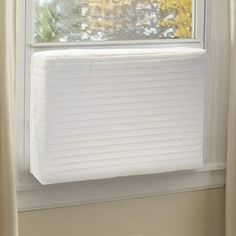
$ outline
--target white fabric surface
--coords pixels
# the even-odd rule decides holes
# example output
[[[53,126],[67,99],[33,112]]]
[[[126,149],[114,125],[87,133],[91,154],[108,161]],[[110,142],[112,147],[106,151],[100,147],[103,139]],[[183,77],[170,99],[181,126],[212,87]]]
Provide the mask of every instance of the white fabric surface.
[[[201,167],[203,160],[204,98],[206,74],[206,56],[204,50],[196,49],[178,48],[176,49],[137,49],[91,50],[87,49],[48,51],[34,54],[32,59],[31,98],[31,172],[41,183],[46,184],[134,175],[158,173],[195,168]]]

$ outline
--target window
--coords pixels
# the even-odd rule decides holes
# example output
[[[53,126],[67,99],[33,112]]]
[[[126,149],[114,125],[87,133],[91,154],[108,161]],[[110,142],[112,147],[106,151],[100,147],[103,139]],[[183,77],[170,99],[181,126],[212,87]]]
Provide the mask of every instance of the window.
[[[104,0],[36,0],[35,7],[35,32],[34,39],[36,43],[57,42],[87,42],[108,41],[131,40],[175,39],[184,39],[195,38],[194,23],[195,19],[193,18],[196,9],[194,0]]]
[[[224,143],[220,141],[225,136],[224,132],[226,121],[225,113],[216,108],[216,104],[220,102],[225,109],[227,103],[219,95],[225,92],[227,85],[219,86],[220,77],[226,77],[227,60],[220,60],[219,55],[227,59],[227,49],[218,45],[227,45],[227,27],[221,21],[227,10],[226,1],[190,0],[123,0],[117,1],[93,0],[18,0],[18,20],[17,24],[18,40],[18,60],[17,85],[18,117],[17,121],[18,129],[18,163],[17,167],[18,173],[19,204],[22,209],[28,209],[75,203],[84,203],[136,196],[150,195],[169,192],[197,189],[220,186],[224,183]],[[71,184],[54,185],[47,187],[42,187],[30,173],[30,127],[29,122],[30,107],[31,61],[34,53],[53,50],[74,49],[84,48],[93,50],[98,48],[117,49],[133,49],[133,53],[137,49],[146,53],[154,48],[157,52],[160,48],[177,48],[181,47],[206,49],[210,60],[210,70],[208,79],[206,108],[209,112],[206,119],[210,122],[205,127],[205,137],[216,142],[207,141],[205,153],[205,166],[199,170],[190,171],[185,173],[180,172],[162,175],[152,175],[127,178],[82,182],[78,182]],[[221,92],[214,90],[216,86],[221,87]]]
[[[29,17],[34,18],[33,22],[28,22],[29,32],[29,43],[34,46],[49,45],[53,46],[58,45],[109,45],[128,45],[166,43],[194,43],[203,48],[204,26],[204,8],[205,0],[118,0],[37,0],[28,2],[29,13]]]

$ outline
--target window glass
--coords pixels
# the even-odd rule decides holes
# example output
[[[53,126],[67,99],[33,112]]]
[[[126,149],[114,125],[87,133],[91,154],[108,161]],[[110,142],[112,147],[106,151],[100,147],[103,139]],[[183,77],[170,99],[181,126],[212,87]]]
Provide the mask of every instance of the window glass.
[[[193,38],[192,20],[193,0],[35,0],[35,29],[34,38],[36,43],[57,42],[86,42],[109,41],[132,40],[178,39]]]

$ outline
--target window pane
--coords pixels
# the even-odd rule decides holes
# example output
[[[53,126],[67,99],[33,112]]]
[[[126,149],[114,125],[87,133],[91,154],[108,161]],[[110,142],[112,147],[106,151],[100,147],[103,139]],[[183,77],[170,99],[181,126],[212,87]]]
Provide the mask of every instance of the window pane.
[[[176,39],[183,38],[192,38],[192,0],[36,0],[35,27],[35,33],[34,37],[36,43],[55,42],[86,42],[109,41],[132,40]]]

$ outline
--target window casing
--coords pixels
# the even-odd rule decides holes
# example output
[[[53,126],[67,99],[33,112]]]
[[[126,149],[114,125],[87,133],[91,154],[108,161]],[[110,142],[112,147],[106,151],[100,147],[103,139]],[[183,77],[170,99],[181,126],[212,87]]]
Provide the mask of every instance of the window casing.
[[[24,4],[18,4],[18,56],[19,60],[24,62],[24,67],[18,65],[18,84],[17,88],[18,98],[18,115],[19,119],[17,120],[18,134],[18,151],[17,156],[18,162],[17,166],[20,197],[20,201],[22,201],[22,208],[33,208],[37,207],[37,203],[32,203],[32,206],[24,206],[24,196],[25,190],[30,191],[32,188],[43,193],[42,188],[33,177],[29,174],[29,98],[30,76],[30,61],[33,53],[38,51],[67,48],[79,48],[83,47],[96,48],[108,48],[106,47],[115,48],[139,48],[180,47],[178,46],[205,48],[213,46],[206,45],[209,43],[212,32],[208,36],[204,34],[206,25],[212,29],[212,18],[217,17],[209,13],[215,7],[219,7],[220,3],[213,3],[210,1],[199,0],[195,1],[194,22],[195,34],[195,38],[191,39],[181,39],[149,40],[136,41],[134,40],[124,41],[88,42],[51,43],[34,43],[33,36],[34,28],[32,22],[34,21],[29,19],[34,19],[34,10],[33,1],[25,0]],[[206,149],[205,153],[206,163],[210,164],[210,166],[201,171],[206,171],[218,169],[224,169],[224,157],[218,158],[218,161],[208,155],[210,150],[208,141],[206,138]],[[103,199],[116,199],[115,193],[114,197],[105,196],[89,201],[99,201]],[[219,172],[221,175],[220,184],[215,182],[215,185],[221,185],[224,181],[222,177],[223,172]],[[142,193],[126,193],[126,195],[135,196],[142,195]],[[57,204],[72,204],[65,199],[61,201]],[[53,203],[45,203],[40,202],[42,208],[48,204],[53,206]],[[72,190],[76,184],[66,184]],[[209,120],[212,115],[212,110],[210,115],[208,112],[206,120]],[[47,194],[54,194],[49,192],[53,192],[53,187],[51,187]],[[163,192],[173,192],[169,189],[167,190],[163,190]],[[102,181],[104,186],[109,185]],[[86,202],[86,200],[76,201],[79,202]],[[95,184],[93,183],[87,185],[93,186]],[[124,198],[121,196],[117,196],[117,198]],[[206,18],[205,17],[205,11],[207,11]],[[149,193],[144,193],[144,195],[149,195]],[[206,132],[210,129],[208,126]],[[159,175],[157,178],[162,179]],[[224,33],[228,33],[226,29]],[[225,91],[227,87],[225,84]],[[209,104],[206,106],[213,106]],[[213,29],[216,31],[219,29]],[[226,35],[225,38],[220,40],[225,40]],[[212,96],[211,94],[207,96]]]

